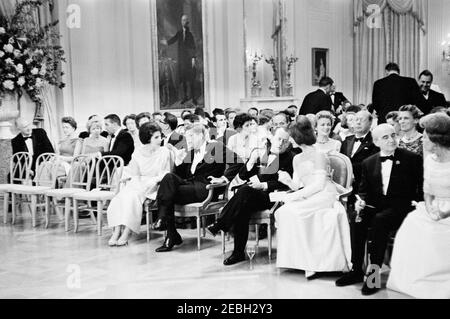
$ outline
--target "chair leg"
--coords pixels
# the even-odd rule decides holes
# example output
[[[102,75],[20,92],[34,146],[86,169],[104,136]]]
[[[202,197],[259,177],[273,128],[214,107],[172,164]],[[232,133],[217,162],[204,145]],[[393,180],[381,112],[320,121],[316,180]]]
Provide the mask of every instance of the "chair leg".
[[[206,216],[202,217],[202,224],[203,238],[206,238]]]
[[[71,211],[70,202],[70,198],[66,197],[65,200],[65,208],[64,212],[65,222],[65,231],[68,232],[69,230],[70,209]]]
[[[4,193],[3,211],[4,212],[3,221],[4,224],[7,224],[8,207],[9,201],[9,193],[7,192]]]
[[[151,211],[146,211],[146,228],[147,242],[151,241],[150,240],[150,220],[149,222]]]
[[[45,228],[47,229],[49,225],[50,213],[51,208],[50,207],[50,198],[49,196],[45,196]]]
[[[12,224],[15,224],[16,206],[16,195],[15,193],[11,193],[11,198],[12,214]]]
[[[76,233],[78,229],[78,202],[75,198],[73,201],[73,210],[74,228],[74,233]]]
[[[102,234],[102,219],[103,207],[103,203],[102,201],[98,201],[97,204],[97,220],[98,236],[101,236]]]
[[[267,223],[268,231],[267,229],[268,241],[268,253],[269,261],[271,260],[272,246],[272,238],[271,227],[270,222],[268,225]]]
[[[201,228],[200,216],[198,216],[196,217],[197,227],[197,242],[198,250],[202,249],[201,248],[201,233],[200,226]]]
[[[37,195],[31,195],[31,207],[32,223],[32,227],[36,227],[36,218],[37,200]]]
[[[256,245],[259,245],[259,225],[257,224],[255,224],[255,229],[256,241]]]
[[[225,253],[225,232],[223,231],[221,231],[221,235],[222,247],[222,252],[224,256]]]

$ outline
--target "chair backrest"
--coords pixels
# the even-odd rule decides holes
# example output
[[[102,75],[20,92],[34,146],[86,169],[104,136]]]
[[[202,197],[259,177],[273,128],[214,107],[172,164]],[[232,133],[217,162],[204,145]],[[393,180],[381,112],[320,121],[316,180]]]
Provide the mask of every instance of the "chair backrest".
[[[328,154],[331,169],[333,172],[332,180],[336,183],[347,189],[351,187],[353,180],[353,169],[351,161],[346,155],[337,152],[333,152]]]
[[[118,192],[119,190],[120,181],[122,177],[124,162],[122,158],[118,156],[104,156],[99,159],[96,165],[96,187],[101,189],[110,191],[114,192]]]
[[[30,174],[31,172],[32,161],[32,157],[30,153],[26,152],[18,152],[13,155],[10,160],[10,178],[12,184],[26,184],[31,178]]]
[[[56,181],[58,173],[58,169],[59,163],[57,155],[53,153],[44,153],[39,156],[36,161],[36,165],[34,181],[36,186],[44,186],[54,188],[56,185]]]
[[[96,166],[96,162],[94,157],[86,155],[81,155],[74,158],[71,164],[71,167],[68,176],[68,180],[67,184],[69,188],[80,188],[90,190],[92,180]]]

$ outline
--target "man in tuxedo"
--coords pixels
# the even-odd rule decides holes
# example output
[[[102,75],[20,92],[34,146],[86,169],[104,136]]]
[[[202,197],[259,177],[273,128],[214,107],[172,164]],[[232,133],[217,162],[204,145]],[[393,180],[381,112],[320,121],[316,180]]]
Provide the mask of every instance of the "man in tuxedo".
[[[176,132],[178,125],[178,120],[176,116],[168,112],[166,112],[162,121],[156,122],[161,126],[164,136],[162,142],[162,146],[166,146],[169,144],[173,146],[178,149],[187,148],[186,140],[184,136]]]
[[[327,77],[323,77],[319,82],[319,88],[317,91],[310,93],[305,97],[300,110],[299,115],[316,114],[321,111],[332,111],[332,102],[329,94],[332,90],[332,85],[333,87],[334,82],[331,78]]]
[[[128,165],[131,159],[132,155],[134,151],[134,142],[133,138],[127,131],[122,129],[121,125],[121,121],[119,117],[115,114],[110,114],[105,117],[105,130],[109,133],[110,139],[109,151],[99,152],[96,157],[107,156],[112,155],[121,157],[124,161],[124,165]]]
[[[167,174],[162,180],[158,190],[157,197],[158,213],[159,217],[157,221],[152,227],[156,230],[167,230],[167,234],[163,246],[156,249],[156,252],[166,252],[172,250],[173,246],[182,244],[182,239],[175,226],[174,209],[175,204],[185,205],[190,203],[201,202],[207,198],[209,192],[207,188],[207,184],[214,183],[229,182],[236,176],[243,164],[242,160],[233,152],[227,148],[220,142],[207,142],[207,130],[205,126],[199,123],[194,123],[193,127],[187,132],[193,148],[187,152],[184,149],[177,153],[175,161],[176,167],[174,173]]]
[[[352,246],[352,270],[336,281],[336,286],[345,286],[363,282],[364,276],[363,262],[365,253],[365,243],[370,232],[373,241],[368,247],[371,265],[377,265],[381,270],[390,232],[397,230],[409,212],[413,210],[412,201],[423,201],[423,164],[420,156],[406,150],[398,148],[397,136],[393,127],[387,124],[381,124],[373,130],[374,143],[380,148],[380,152],[363,161],[361,181],[359,192],[359,198],[355,206],[360,213],[361,220],[351,220]],[[375,276],[379,284],[379,271],[375,270],[366,280],[362,288],[362,295],[370,295],[376,293],[380,287],[374,287],[371,277]]]
[[[363,161],[379,151],[379,150],[373,142],[372,135],[370,131],[373,119],[372,115],[367,111],[361,111],[356,113],[354,127],[355,134],[346,138],[342,144],[340,152],[350,158],[352,163],[354,176],[353,189],[353,193],[357,195],[361,177],[361,166]],[[351,207],[355,200],[354,196],[350,196],[349,205]]]
[[[178,72],[183,91],[184,97],[180,104],[183,104],[189,100],[188,93],[188,83],[190,87],[190,92],[193,104],[197,106],[197,103],[194,92],[195,69],[196,57],[196,50],[195,41],[189,27],[189,19],[187,15],[183,15],[181,18],[182,29],[177,32],[171,39],[162,41],[163,44],[167,45],[171,45],[178,41]]]
[[[336,88],[335,84],[333,84],[331,89],[330,96],[332,104],[332,106],[331,110],[333,114],[338,115],[342,114],[343,112],[343,107],[345,103],[350,103],[348,99],[346,98],[342,92],[336,92]]]
[[[386,77],[375,82],[373,87],[372,106],[378,115],[379,124],[386,122],[385,118],[388,113],[392,111],[398,111],[401,106],[411,104],[418,105],[420,96],[420,91],[416,80],[412,78],[400,76],[400,69],[398,65],[394,63],[389,63],[385,68],[387,76]]]
[[[228,144],[228,141],[230,137],[236,134],[236,130],[228,129],[227,126],[227,120],[224,111],[221,110],[216,112],[215,119],[215,128],[211,128],[210,131],[210,139],[212,140],[216,140],[226,145]]]
[[[37,158],[42,154],[47,153],[55,153],[54,149],[44,129],[38,128],[33,129],[32,124],[23,118],[19,118],[16,122],[17,128],[19,129],[20,133],[15,137],[11,140],[13,154],[20,152],[28,152],[32,154],[32,165],[31,169],[34,173]]]
[[[253,213],[271,208],[273,205],[270,200],[269,193],[278,190],[289,190],[287,186],[278,181],[278,172],[283,171],[289,173],[292,177],[293,169],[292,164],[295,153],[291,151],[291,146],[289,140],[289,134],[286,128],[278,128],[273,136],[271,146],[262,154],[256,150],[252,152],[250,158],[240,171],[238,176],[247,183],[240,187],[236,193],[223,209],[219,217],[215,223],[207,228],[214,236],[221,230],[228,232],[233,227],[234,237],[234,252],[224,261],[224,265],[231,265],[245,260],[245,248],[248,237],[249,227],[249,221]]]
[[[433,74],[428,70],[424,70],[420,75],[418,81],[421,93],[419,102],[417,106],[418,106],[425,115],[429,114],[433,108],[440,106],[445,107],[447,105],[445,96],[444,95],[433,90],[431,90],[431,86],[433,82]]]

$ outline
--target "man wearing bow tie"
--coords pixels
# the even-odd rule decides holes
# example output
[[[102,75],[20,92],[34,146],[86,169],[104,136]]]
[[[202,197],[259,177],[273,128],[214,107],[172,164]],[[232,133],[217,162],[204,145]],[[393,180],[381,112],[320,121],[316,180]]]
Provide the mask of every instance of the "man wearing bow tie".
[[[293,170],[292,164],[295,154],[291,149],[287,128],[280,127],[277,128],[271,141],[270,150],[264,150],[262,154],[258,150],[254,150],[251,154],[250,158],[240,171],[239,176],[242,180],[247,181],[235,194],[223,209],[221,215],[214,224],[208,227],[208,231],[215,236],[220,230],[228,231],[233,227],[234,239],[234,252],[224,261],[224,265],[232,265],[245,260],[245,248],[248,237],[250,216],[255,212],[270,209],[273,205],[270,200],[269,193],[278,190],[289,190],[289,187],[283,184],[279,180],[279,173],[283,172],[292,176]]]
[[[412,201],[423,201],[423,164],[420,156],[406,150],[398,148],[398,139],[393,127],[387,124],[381,124],[373,130],[374,143],[380,148],[380,152],[363,161],[359,196],[356,206],[357,211],[360,211],[360,220],[351,220],[352,244],[352,259],[353,269],[336,282],[336,286],[345,286],[359,283],[364,281],[364,272],[363,265],[365,250],[365,243],[370,233],[371,243],[368,248],[370,256],[370,264],[376,265],[381,269],[390,233],[397,230],[409,212],[413,210]],[[379,288],[372,285],[368,277],[363,286],[362,295],[370,295],[377,292]],[[379,273],[373,274],[379,277]]]
[[[20,132],[16,137],[11,140],[13,154],[20,152],[27,152],[31,153],[33,158],[31,170],[34,172],[37,158],[42,154],[47,153],[54,153],[54,149],[44,129],[38,128],[33,128],[30,122],[21,118],[16,121],[17,128],[18,128]]]
[[[350,103],[347,98],[346,98],[342,92],[336,92],[336,88],[335,84],[333,84],[330,92],[330,96],[332,104],[332,108],[331,110],[335,115],[339,115],[343,113],[343,107],[345,103]]]
[[[350,158],[352,163],[354,178],[353,188],[354,194],[357,194],[360,182],[361,174],[361,165],[363,161],[372,155],[378,152],[379,150],[373,142],[372,135],[370,131],[373,119],[372,115],[367,111],[361,111],[356,114],[354,130],[356,134],[346,138],[342,144],[340,152]],[[355,198],[351,196],[349,203],[350,207],[354,202]]]
[[[233,152],[226,147],[222,143],[215,141],[207,142],[207,135],[209,134],[205,126],[197,122],[193,124],[193,127],[186,132],[186,138],[192,147],[187,153],[185,149],[176,152],[175,166],[175,172],[167,174],[162,180],[157,194],[158,212],[158,219],[152,228],[156,230],[167,230],[167,235],[163,245],[156,250],[156,252],[169,252],[173,247],[182,243],[182,239],[175,226],[175,221],[174,212],[176,204],[183,205],[205,201],[209,192],[207,188],[208,184],[213,183],[229,182],[235,177],[243,165],[243,161]]]

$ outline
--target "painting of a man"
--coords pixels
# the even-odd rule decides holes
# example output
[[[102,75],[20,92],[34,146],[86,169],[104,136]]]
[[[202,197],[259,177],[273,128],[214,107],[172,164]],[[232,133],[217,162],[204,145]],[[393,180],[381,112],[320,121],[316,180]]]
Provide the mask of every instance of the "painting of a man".
[[[157,18],[159,83],[160,97],[160,105],[161,109],[172,109],[189,108],[204,105],[203,86],[203,55],[202,22],[202,0],[156,0]]]

